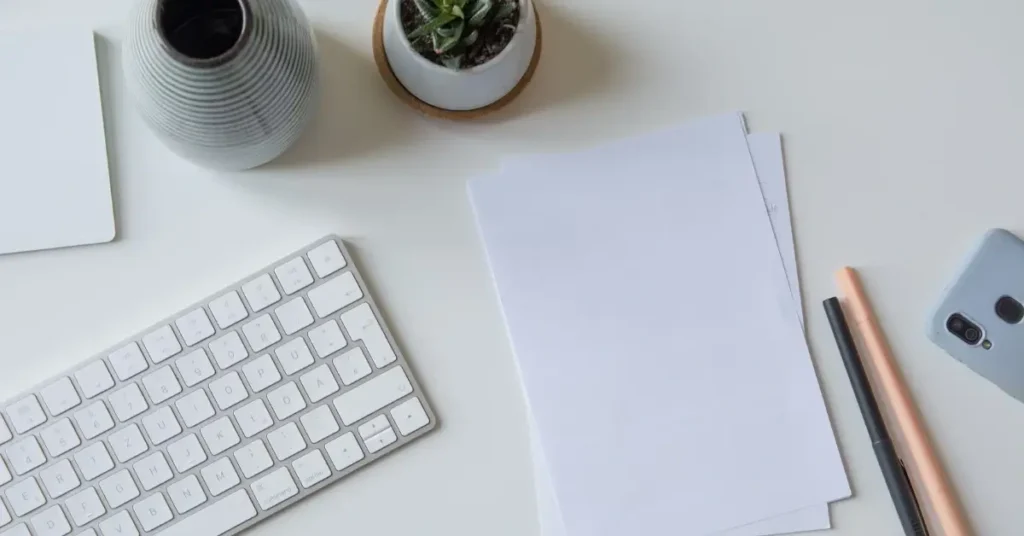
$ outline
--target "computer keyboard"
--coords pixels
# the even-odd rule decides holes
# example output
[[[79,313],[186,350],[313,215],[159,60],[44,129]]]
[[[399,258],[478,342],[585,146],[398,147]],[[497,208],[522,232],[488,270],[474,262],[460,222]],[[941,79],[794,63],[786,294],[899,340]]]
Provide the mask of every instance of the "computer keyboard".
[[[136,536],[144,533],[174,536],[214,536],[239,533],[434,429],[437,419],[378,311],[340,238],[326,237],[169,318],[47,382],[0,405],[0,536]]]

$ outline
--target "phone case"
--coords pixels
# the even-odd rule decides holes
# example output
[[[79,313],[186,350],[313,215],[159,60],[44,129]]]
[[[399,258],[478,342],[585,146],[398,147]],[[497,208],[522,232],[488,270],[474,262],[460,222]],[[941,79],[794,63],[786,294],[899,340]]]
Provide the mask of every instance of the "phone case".
[[[996,314],[996,303],[1002,296],[1009,296],[1024,304],[1024,241],[1004,229],[994,229],[987,232],[969,255],[951,284],[947,287],[932,314],[928,329],[928,337],[950,355],[1018,400],[1024,401],[1024,323],[1009,324]],[[955,313],[959,313],[982,328],[982,337],[977,345],[970,345],[947,330],[947,320]]]

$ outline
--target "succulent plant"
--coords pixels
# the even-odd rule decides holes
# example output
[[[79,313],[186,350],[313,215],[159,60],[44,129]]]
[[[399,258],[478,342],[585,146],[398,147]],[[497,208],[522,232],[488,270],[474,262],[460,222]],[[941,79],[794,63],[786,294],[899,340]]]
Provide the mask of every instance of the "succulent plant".
[[[463,64],[466,54],[481,38],[480,32],[489,22],[501,20],[516,10],[519,0],[413,0],[416,7],[427,23],[407,35],[411,41],[429,40],[429,45],[445,66],[452,69],[459,69]]]

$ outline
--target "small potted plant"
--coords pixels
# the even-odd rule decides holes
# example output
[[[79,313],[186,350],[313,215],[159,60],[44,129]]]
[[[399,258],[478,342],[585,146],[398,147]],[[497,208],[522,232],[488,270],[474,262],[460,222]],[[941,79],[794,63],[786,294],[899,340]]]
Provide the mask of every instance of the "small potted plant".
[[[539,54],[539,36],[538,23],[531,0],[383,0],[382,12],[378,17],[379,49],[383,51],[387,69],[402,88],[421,103],[444,111],[465,112],[492,107],[518,90],[526,82]]]

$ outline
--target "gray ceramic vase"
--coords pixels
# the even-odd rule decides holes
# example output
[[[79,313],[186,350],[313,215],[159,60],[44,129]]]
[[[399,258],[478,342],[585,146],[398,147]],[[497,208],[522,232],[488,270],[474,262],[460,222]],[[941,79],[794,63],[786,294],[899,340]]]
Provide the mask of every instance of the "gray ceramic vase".
[[[174,152],[205,167],[222,170],[241,170],[255,167],[275,159],[293,145],[314,113],[318,103],[317,47],[309,21],[294,0],[138,0],[123,45],[123,65],[128,88],[143,119]]]

